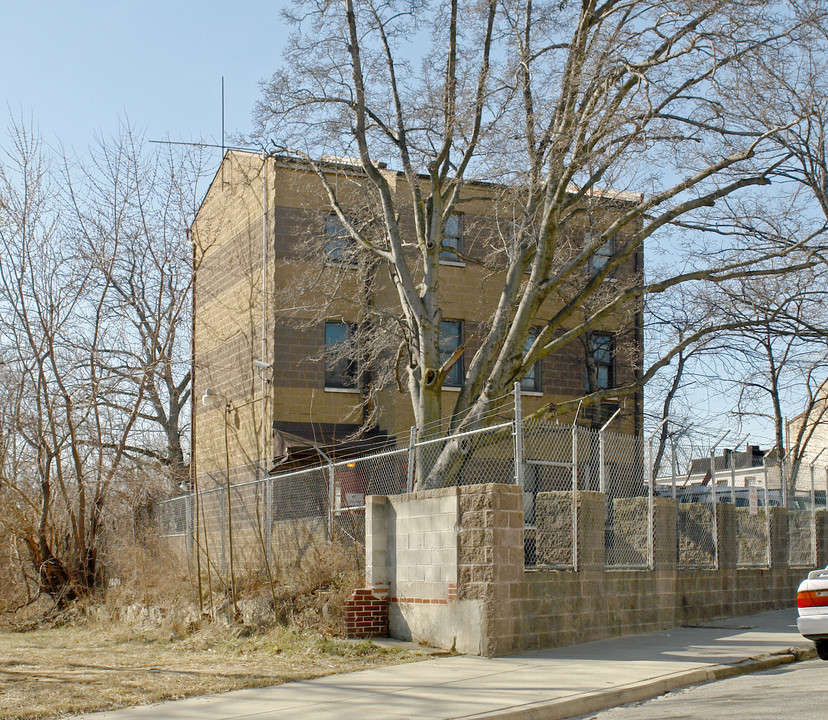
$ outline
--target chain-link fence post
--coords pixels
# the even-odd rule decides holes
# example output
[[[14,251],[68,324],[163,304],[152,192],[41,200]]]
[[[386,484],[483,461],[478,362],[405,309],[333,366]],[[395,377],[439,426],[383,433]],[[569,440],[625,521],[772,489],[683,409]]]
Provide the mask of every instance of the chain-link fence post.
[[[718,502],[717,497],[717,484],[715,462],[715,451],[719,444],[728,436],[730,431],[726,431],[710,449],[710,483],[712,499],[712,507],[713,511],[712,515],[714,550],[714,569],[720,569],[720,536],[719,532],[717,506]]]
[[[262,535],[265,546],[265,561],[269,567],[273,560],[272,553],[273,504],[273,480],[267,472],[266,464],[263,468],[264,495],[265,511],[263,514],[263,520],[264,526]]]
[[[772,552],[771,529],[771,515],[769,501],[767,459],[771,451],[769,451],[763,455],[764,498],[766,533],[766,562],[769,569],[772,567]]]
[[[339,500],[339,496],[336,492],[334,463],[328,461],[328,522],[329,540],[333,541],[334,536],[335,510]]]
[[[621,412],[620,406],[605,423],[599,428],[599,491],[606,494],[606,480],[605,435],[606,430],[613,421]]]
[[[194,524],[193,507],[193,494],[188,492],[184,495],[185,509],[185,541],[188,563],[192,562],[194,546],[194,537],[193,530]]]
[[[219,508],[219,513],[221,537],[221,561],[220,566],[222,575],[226,574],[227,566],[226,519],[227,515],[225,506],[226,500],[226,492],[224,488],[218,488]]]
[[[573,422],[572,429],[572,436],[571,440],[572,444],[572,561],[573,571],[577,572],[579,568],[578,539],[578,444],[579,433],[577,425]]]
[[[654,468],[653,445],[653,436],[648,437],[648,445],[647,449],[648,455],[647,461],[648,507],[647,550],[648,548],[648,569],[654,570]]]
[[[811,519],[810,523],[811,555],[811,563],[813,567],[817,566],[816,522],[815,509],[815,463],[819,455],[810,464],[810,503]]]
[[[710,467],[711,479],[710,477],[712,500],[712,522],[714,553],[714,569],[719,570],[719,531],[717,519],[717,503],[716,480],[715,457],[715,445],[710,451]]]
[[[648,457],[646,458],[647,470],[647,491],[648,495],[647,534],[648,568],[652,570],[655,566],[654,557],[654,478],[655,473],[653,447],[653,440],[655,436],[668,421],[670,418],[664,418],[655,429],[647,438],[647,447],[642,449],[642,452],[647,452]]]
[[[415,426],[410,427],[408,454],[408,460],[406,484],[407,493],[413,492],[415,472],[416,453],[417,433],[417,427]]]
[[[521,384],[517,380],[514,384],[514,457],[515,483],[520,487],[522,493],[524,486],[524,458],[523,435],[523,423],[521,393]]]
[[[676,484],[677,482],[677,452],[674,438],[671,438],[671,496],[674,502],[677,500]]]

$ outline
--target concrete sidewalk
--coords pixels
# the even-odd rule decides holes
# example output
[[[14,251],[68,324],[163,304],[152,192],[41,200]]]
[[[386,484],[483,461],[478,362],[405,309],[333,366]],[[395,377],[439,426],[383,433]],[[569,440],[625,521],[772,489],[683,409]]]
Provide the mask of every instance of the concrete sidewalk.
[[[714,622],[704,627],[685,627],[557,649],[492,659],[468,656],[455,656],[280,685],[81,716],[92,720],[173,720],[195,718],[202,720],[285,720],[306,719],[323,720],[503,718],[526,720],[558,720],[656,696],[670,689],[759,670],[815,656],[813,645],[797,634],[796,611],[791,609]]]

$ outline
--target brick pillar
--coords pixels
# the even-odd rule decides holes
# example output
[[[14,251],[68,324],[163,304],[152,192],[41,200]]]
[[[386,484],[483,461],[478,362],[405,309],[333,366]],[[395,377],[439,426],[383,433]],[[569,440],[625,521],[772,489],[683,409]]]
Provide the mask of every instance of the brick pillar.
[[[787,509],[782,507],[770,507],[770,524],[771,546],[771,568],[787,568],[789,563],[788,542],[788,528]]]
[[[735,507],[729,503],[719,503],[716,509],[717,515],[718,535],[719,551],[718,549],[719,567],[722,569],[735,568],[737,559],[736,528]]]
[[[347,638],[361,638],[382,637],[388,635],[388,598],[375,596],[369,588],[356,589],[345,603],[345,614],[344,633]]]
[[[460,487],[460,531],[458,535],[458,596],[460,600],[476,600],[482,602],[481,619],[481,642],[480,653],[487,656],[501,655],[514,650],[518,602],[512,591],[523,579],[524,565],[522,494],[520,487],[509,485],[488,484]]]
[[[593,491],[579,491],[578,496],[578,549],[579,569],[586,570],[603,570],[605,566],[605,533],[606,497],[604,493]]]
[[[821,568],[828,566],[828,511],[824,510],[817,510],[815,515],[817,550],[817,567]]]
[[[676,531],[677,503],[670,498],[654,497],[653,519],[654,525],[654,570],[675,569],[677,562],[677,536]]]

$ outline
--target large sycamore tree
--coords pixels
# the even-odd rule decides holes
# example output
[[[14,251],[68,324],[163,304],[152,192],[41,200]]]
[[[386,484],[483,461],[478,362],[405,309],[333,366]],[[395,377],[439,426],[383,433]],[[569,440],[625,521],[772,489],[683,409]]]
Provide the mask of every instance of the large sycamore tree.
[[[816,262],[805,243],[788,237],[753,238],[737,229],[711,237],[708,219],[716,203],[768,187],[788,153],[774,138],[781,130],[801,121],[794,108],[780,114],[776,126],[759,129],[727,112],[730,89],[756,67],[794,63],[797,44],[821,23],[822,3],[759,2],[755,0],[555,2],[481,0],[476,2],[380,1],[298,2],[286,15],[295,25],[281,68],[266,83],[258,111],[260,141],[271,151],[291,155],[315,172],[331,207],[360,249],[386,270],[399,300],[408,393],[420,428],[443,416],[441,388],[458,354],[440,357],[441,253],[457,251],[443,242],[445,224],[481,181],[502,189],[501,215],[510,217],[496,264],[503,285],[475,351],[467,359],[449,430],[454,433],[481,425],[494,399],[503,395],[540,359],[584,338],[612,317],[637,314],[649,296],[683,284],[720,282],[753,274],[775,274]],[[373,231],[354,221],[340,184],[329,181],[321,157],[353,158],[372,203]],[[634,392],[684,348],[717,328],[705,321],[621,387],[588,391],[585,403]],[[615,271],[642,251],[646,240],[648,255],[662,249],[669,262],[649,263],[647,272],[619,281]],[[588,207],[612,197],[625,199],[586,235],[582,228]],[[613,240],[613,254],[595,270],[589,259]],[[406,192],[397,192],[385,167],[404,175]]]

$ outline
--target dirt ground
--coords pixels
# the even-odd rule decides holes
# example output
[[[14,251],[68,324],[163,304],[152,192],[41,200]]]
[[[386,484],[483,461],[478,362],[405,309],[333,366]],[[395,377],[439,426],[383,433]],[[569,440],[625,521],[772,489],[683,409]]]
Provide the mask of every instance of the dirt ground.
[[[423,653],[381,648],[366,641],[356,642],[276,629],[265,634],[244,636],[237,630],[213,626],[191,632],[157,628],[143,629],[102,623],[16,632],[0,632],[0,720],[29,720],[150,703],[156,701],[273,684],[422,659]]]

